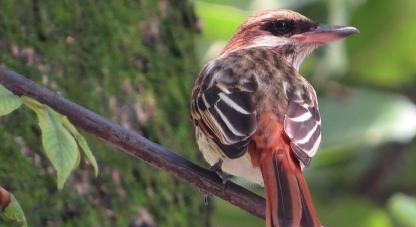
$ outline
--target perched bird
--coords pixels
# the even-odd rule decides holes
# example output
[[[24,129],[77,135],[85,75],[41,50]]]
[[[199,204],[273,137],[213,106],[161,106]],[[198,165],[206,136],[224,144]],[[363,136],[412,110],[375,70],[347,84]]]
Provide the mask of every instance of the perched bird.
[[[299,73],[299,68],[306,56],[319,46],[348,36],[359,31],[355,28],[347,26],[321,26],[301,14],[288,10],[274,10],[258,13],[248,18],[238,29],[219,56],[206,64],[197,78],[192,92],[191,115],[195,128],[197,143],[206,161],[215,169],[265,186],[266,198],[266,226],[271,227],[321,226],[319,219],[306,183],[302,174],[303,166],[308,166],[319,147],[321,136],[321,121],[315,89]]]

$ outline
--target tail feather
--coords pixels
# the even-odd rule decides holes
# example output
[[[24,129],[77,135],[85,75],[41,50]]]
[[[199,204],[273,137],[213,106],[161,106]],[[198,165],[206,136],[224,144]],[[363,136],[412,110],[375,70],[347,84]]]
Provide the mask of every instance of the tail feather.
[[[263,154],[261,165],[261,169],[263,176],[267,196],[266,219],[266,223],[268,227],[319,227],[321,226],[308,189],[305,181],[303,177],[299,166],[288,153],[281,151],[271,151]]]
[[[302,174],[301,173],[297,175],[297,177],[298,183],[301,189],[302,209],[302,215],[301,226],[306,226],[304,227],[312,226],[316,226],[321,227],[321,226],[317,212],[313,204],[312,198],[308,189],[308,187],[304,178]]]

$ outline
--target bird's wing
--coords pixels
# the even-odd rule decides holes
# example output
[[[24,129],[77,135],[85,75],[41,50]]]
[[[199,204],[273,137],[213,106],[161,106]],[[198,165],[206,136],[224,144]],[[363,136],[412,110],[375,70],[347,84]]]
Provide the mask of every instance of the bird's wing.
[[[302,92],[295,93],[291,99],[289,99],[287,108],[284,119],[284,130],[291,142],[291,148],[299,160],[307,167],[310,163],[311,159],[318,149],[321,139],[321,121],[318,104],[315,91],[311,85],[306,84]]]
[[[252,97],[258,86],[255,76],[237,75],[243,71],[218,66],[218,67],[208,64],[201,72],[197,81],[197,85],[194,90],[191,107],[192,118],[198,127],[220,147],[227,157],[232,158],[236,158],[243,155],[249,142],[249,139],[256,129],[256,113],[253,102]]]

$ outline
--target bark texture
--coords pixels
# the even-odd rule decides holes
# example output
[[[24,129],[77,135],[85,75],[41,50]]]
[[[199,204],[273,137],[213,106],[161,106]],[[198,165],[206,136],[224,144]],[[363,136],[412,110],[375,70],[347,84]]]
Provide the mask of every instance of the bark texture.
[[[192,5],[185,1],[167,0],[149,1],[54,1],[22,0],[18,1],[0,1],[0,64],[28,76],[32,79],[60,93],[77,103],[114,120],[129,129],[137,131],[151,140],[178,151],[190,151],[181,155],[193,160],[197,158],[192,140],[192,131],[188,120],[189,98],[193,79],[198,71],[193,40],[197,27]],[[31,226],[157,226],[208,226],[209,209],[205,208],[197,190],[184,183],[178,181],[167,174],[112,151],[110,147],[91,137],[87,138],[98,160],[101,170],[98,178],[94,178],[91,166],[83,161],[80,168],[73,173],[62,192],[57,191],[54,170],[45,157],[39,137],[40,133],[33,113],[23,108],[6,117],[0,118],[0,185],[15,194],[24,209]]]

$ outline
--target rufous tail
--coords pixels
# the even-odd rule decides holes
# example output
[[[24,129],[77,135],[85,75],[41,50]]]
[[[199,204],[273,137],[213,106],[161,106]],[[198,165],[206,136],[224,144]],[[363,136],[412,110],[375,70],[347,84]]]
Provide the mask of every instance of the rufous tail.
[[[263,177],[267,197],[266,208],[266,221],[267,227],[321,227],[318,215],[313,205],[312,199],[298,162],[289,151],[277,150],[269,150],[262,152],[260,163],[261,170]]]

